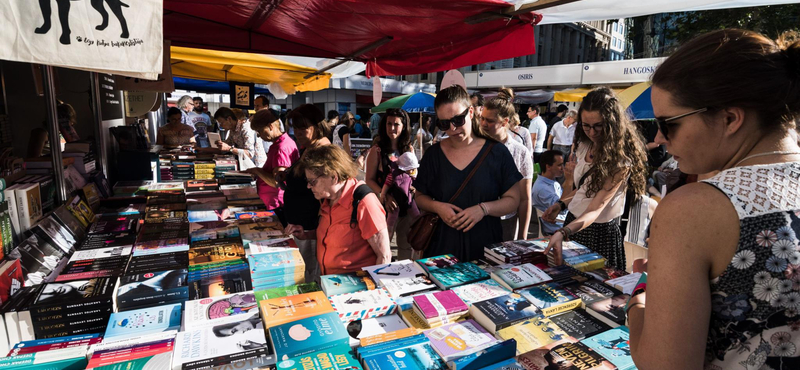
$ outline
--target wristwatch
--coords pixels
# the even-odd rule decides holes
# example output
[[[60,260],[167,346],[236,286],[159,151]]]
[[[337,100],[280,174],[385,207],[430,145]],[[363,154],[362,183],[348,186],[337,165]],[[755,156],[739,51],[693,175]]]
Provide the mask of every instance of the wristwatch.
[[[562,211],[567,208],[566,204],[563,201],[559,200],[558,199],[557,204],[559,204],[560,210]]]

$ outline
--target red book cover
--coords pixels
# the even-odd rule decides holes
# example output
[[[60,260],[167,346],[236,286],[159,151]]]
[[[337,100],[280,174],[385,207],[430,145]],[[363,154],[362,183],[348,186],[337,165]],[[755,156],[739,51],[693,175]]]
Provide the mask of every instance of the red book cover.
[[[133,344],[130,346],[114,349],[96,351],[89,361],[87,368],[94,368],[133,360],[173,351],[174,338],[161,341],[142,344]]]
[[[8,356],[14,356],[46,351],[82,346],[83,345],[94,345],[102,342],[103,338],[101,337],[97,337],[95,338],[87,339],[58,343],[37,346],[14,348],[8,354]]]
[[[15,260],[5,264],[0,276],[0,304],[4,303],[15,293],[22,288],[24,281],[24,274],[19,260]]]

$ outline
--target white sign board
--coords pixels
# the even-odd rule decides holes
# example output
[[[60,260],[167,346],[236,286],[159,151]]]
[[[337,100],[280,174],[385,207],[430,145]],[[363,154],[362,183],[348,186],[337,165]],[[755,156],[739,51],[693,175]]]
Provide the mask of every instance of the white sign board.
[[[491,70],[467,73],[466,80],[469,88],[513,87],[518,87],[529,86],[534,87],[557,86],[566,86],[579,85],[581,82],[581,72],[582,64],[569,64],[564,65],[524,68],[515,68],[496,70]],[[477,82],[473,76],[469,76],[472,74],[477,74]],[[472,81],[475,81],[477,85],[469,86]]]
[[[78,1],[34,0],[15,1],[0,1],[0,59],[64,67],[156,80],[162,71],[163,43],[162,23],[163,9],[162,0],[95,1],[85,0]]]
[[[638,59],[608,62],[583,63],[583,71],[582,84],[587,85],[615,84],[622,83],[636,83],[648,81],[654,72],[657,66],[663,62],[667,58],[647,58],[645,59]]]

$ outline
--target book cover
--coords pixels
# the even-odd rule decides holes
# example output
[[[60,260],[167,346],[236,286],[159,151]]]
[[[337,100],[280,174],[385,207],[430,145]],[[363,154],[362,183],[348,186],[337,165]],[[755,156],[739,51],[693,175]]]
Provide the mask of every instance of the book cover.
[[[360,320],[387,315],[394,313],[396,309],[396,304],[394,300],[385,289],[371,290],[332,296],[330,298],[331,305],[337,312],[341,320],[345,322]]]
[[[103,344],[93,347],[87,367],[87,369],[123,369],[130,370],[135,369],[141,366],[156,365],[162,366],[163,369],[168,369],[170,364],[169,360],[174,349],[175,340],[172,336],[167,338],[155,339],[148,338],[143,342],[139,341],[133,342],[114,342],[110,343],[104,342]],[[145,367],[144,369],[148,370],[151,368]]]
[[[173,304],[171,305],[158,306],[135,310],[114,313],[110,316],[107,328],[104,335],[104,340],[117,339],[129,337],[140,336],[173,330],[180,330],[181,322],[181,304]]]
[[[246,257],[250,267],[250,273],[253,278],[278,274],[295,273],[301,271],[305,272],[305,264],[299,250],[294,250],[278,251],[270,253],[256,254],[252,254]]]
[[[266,347],[243,351],[232,354],[213,357],[201,360],[188,362],[182,365],[182,370],[204,370],[208,369],[213,370],[250,369],[274,369],[276,362],[276,356],[270,353]]]
[[[274,275],[270,277],[257,278],[253,278],[253,284],[254,290],[264,290],[282,287],[289,285],[295,285],[303,283],[305,274],[302,270],[291,274]]]
[[[227,355],[267,346],[264,324],[258,315],[243,315],[243,321],[229,323],[178,333],[175,342],[175,350],[173,355],[172,368],[179,368],[185,363],[213,357]]]
[[[558,364],[561,369],[574,369],[576,370],[589,368],[597,370],[615,370],[618,368],[598,353],[581,343],[574,343],[566,342],[553,347],[545,356],[546,359],[550,357],[553,364]]]
[[[325,350],[339,344],[348,343],[348,334],[338,317],[337,313],[327,313],[268,328],[274,352],[280,361],[318,351]]]
[[[20,355],[0,358],[0,369],[38,369],[45,365],[50,369],[69,370],[80,370],[85,368],[87,364],[86,355],[89,346],[81,346],[54,350],[50,351],[31,353]]]
[[[110,302],[112,298],[114,288],[116,284],[115,279],[109,278],[93,278],[95,279],[73,281],[61,283],[48,283],[43,286],[39,292],[31,308],[32,312],[50,313],[55,311],[62,310],[77,309],[90,302]]]
[[[624,309],[630,296],[626,294],[621,294],[604,300],[598,301],[586,306],[586,312],[613,328],[622,325],[624,325],[626,317]]]
[[[349,339],[349,345],[352,347],[357,347],[362,344],[364,338],[380,335],[408,328],[404,321],[396,314],[389,315],[362,320],[358,320],[347,323],[345,326]]]
[[[90,346],[101,342],[103,337],[99,334],[89,334],[87,335],[69,336],[50,339],[43,339],[19,342],[10,350],[7,356],[13,356],[31,353],[83,346],[88,345]]]
[[[56,221],[57,221],[73,234],[77,240],[79,240],[86,236],[86,226],[81,223],[79,219],[74,216],[65,205],[61,205],[63,206],[58,207],[53,211],[53,215]],[[16,226],[14,227],[19,230]]]
[[[470,370],[485,369],[508,370],[524,370],[521,365],[517,364],[513,357],[517,354],[517,345],[515,339],[510,339],[495,344],[467,355],[446,362],[450,370]]]
[[[99,218],[90,226],[89,231],[90,234],[117,233],[135,233],[137,230],[137,224],[139,219],[140,219],[138,215],[127,215],[125,216],[107,216]]]
[[[187,280],[188,271],[185,269],[177,269],[175,270],[168,270],[126,275],[119,279],[119,286],[116,293],[116,304],[121,309],[133,307],[152,306],[185,301],[189,295]]]
[[[465,356],[496,344],[499,341],[473,320],[464,320],[466,321],[448,324],[438,328],[430,330],[424,333],[429,340],[435,351],[446,361]]]
[[[25,276],[19,260],[14,260],[12,261],[7,261],[0,265],[0,306],[7,301],[23,287]]]
[[[27,230],[39,220],[42,216],[42,208],[41,197],[38,183],[34,183],[32,184],[24,184],[19,188],[16,189],[15,194],[17,201],[20,219],[20,225],[22,231]]]
[[[515,339],[517,343],[517,348],[520,353],[531,351],[548,344],[569,337],[569,335],[548,318],[535,318],[497,331],[497,336],[503,339]]]
[[[244,237],[248,234],[258,234],[260,233],[265,235],[278,236],[283,235],[283,226],[278,222],[257,221],[250,223],[239,224],[240,234]]]
[[[601,355],[608,360],[620,370],[631,370],[636,368],[631,356],[629,333],[628,328],[624,326],[621,326],[585,339],[580,342]]]
[[[66,253],[70,253],[77,243],[76,239],[68,229],[57,222],[51,215],[40,220],[37,224],[32,227],[32,231],[40,237],[49,241]]]
[[[229,317],[237,315],[258,313],[258,306],[253,292],[238,293],[196,300],[188,301],[185,304],[184,324],[187,329],[208,321]]]
[[[439,269],[451,266],[459,262],[457,258],[450,254],[445,255],[437,256],[416,260],[417,264],[430,276],[431,272]]]
[[[8,257],[11,259],[19,259],[25,276],[24,286],[31,286],[53,281],[56,277],[54,272],[64,257],[63,251],[51,245],[47,242],[39,239],[36,235],[30,235],[29,237],[12,250]]]
[[[259,302],[260,312],[267,328],[309,317],[335,311],[324,292],[318,291],[314,292],[290,296],[264,300]]]
[[[410,260],[403,260],[387,264],[366,267],[362,270],[369,272],[373,280],[382,287],[386,289],[394,297],[399,297],[436,289],[436,285],[430,280],[423,269],[417,264]]]
[[[576,309],[549,317],[549,319],[570,336],[580,340],[611,329],[610,326],[590,315],[584,309],[576,308]]]
[[[430,271],[430,277],[442,290],[487,279],[489,278],[489,274],[488,274],[476,265],[470,262],[460,262],[450,266],[435,269]]]
[[[285,360],[277,361],[277,370],[362,370],[361,365],[354,355],[349,346],[343,344],[339,344],[331,348],[323,351],[319,351]]]
[[[469,309],[471,316],[481,325],[491,332],[495,333],[496,331],[523,321],[532,319],[541,315],[539,309],[519,294],[514,293],[507,295],[487,300],[473,304]]]
[[[564,288],[575,295],[581,298],[583,307],[584,307],[597,301],[609,298],[622,293],[617,290],[599,281],[593,279],[582,282],[576,282],[567,285],[563,285]]]
[[[252,242],[246,246],[248,255],[270,253],[278,251],[282,251],[299,248],[294,240],[290,238],[275,238],[273,239],[268,239]]]
[[[633,291],[638,282],[641,277],[642,273],[632,273],[627,275],[605,281],[605,283],[618,289],[623,293],[630,295]]]
[[[190,266],[206,266],[223,263],[229,261],[243,261],[246,255],[243,245],[235,238],[229,238],[227,239],[221,239],[198,242],[193,244],[188,253]]]
[[[420,329],[412,327],[406,327],[408,328],[387,332],[387,333],[368,336],[360,339],[360,347],[365,347],[378,344],[385,343],[393,341],[400,339],[407,338],[415,335],[420,334]],[[403,320],[404,324],[407,320]]]
[[[567,311],[580,306],[581,304],[581,299],[562,287],[557,283],[547,283],[520,291],[520,294],[531,302],[535,306],[540,309],[544,316],[551,316],[555,314]]]
[[[511,291],[502,286],[496,281],[492,279],[482,281],[452,288],[451,290],[457,294],[468,306],[478,302],[506,295],[511,293]]]
[[[305,283],[286,286],[275,288],[261,290],[257,290],[254,292],[257,302],[260,302],[264,300],[284,297],[313,292],[320,291],[319,286],[314,281],[309,283]]]
[[[414,345],[393,351],[371,355],[362,358],[364,364],[370,370],[406,369],[411,370],[442,369],[446,368],[446,364],[439,356],[433,348],[430,343],[423,343]]]
[[[238,271],[203,277],[197,280],[189,280],[189,299],[193,300],[244,292],[253,290],[252,281],[247,270],[240,270]]]
[[[340,274],[324,275],[320,277],[321,286],[326,295],[330,296],[367,290],[372,290],[376,288],[375,282],[373,280],[366,271],[357,271],[352,273]]]
[[[449,316],[461,313],[466,313],[468,307],[453,291],[449,290],[413,296],[414,306],[418,309],[420,314],[428,321],[432,319],[440,318],[444,319]]]
[[[624,271],[611,267],[604,267],[594,270],[586,271],[586,274],[591,276],[600,281],[605,281],[623,276],[628,275],[628,272]]]
[[[162,348],[164,352],[152,355],[142,357],[134,358],[130,356],[124,356],[125,360],[111,364],[87,369],[96,370],[143,370],[166,369],[170,367],[172,356],[172,352],[167,350],[167,348]]]
[[[511,290],[515,290],[551,281],[553,279],[539,268],[530,263],[520,265],[497,271],[491,273],[491,277],[502,285]]]
[[[567,344],[572,344],[578,341],[574,338],[564,338],[564,339],[550,343],[534,350],[522,353],[516,357],[517,361],[527,370],[538,370],[561,369],[569,369],[568,364],[564,364],[563,361],[556,360],[550,351],[554,348]],[[593,367],[584,367],[588,369]]]
[[[95,234],[87,235],[85,239],[82,241],[77,249],[82,250],[113,247],[128,246],[133,247],[136,240],[136,234],[132,233],[121,233],[117,234],[107,233],[105,234]]]

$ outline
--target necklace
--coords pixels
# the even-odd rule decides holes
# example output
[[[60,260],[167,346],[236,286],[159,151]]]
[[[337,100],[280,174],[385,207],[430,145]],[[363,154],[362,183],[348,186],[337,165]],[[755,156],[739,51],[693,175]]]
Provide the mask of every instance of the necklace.
[[[737,166],[743,162],[753,158],[764,156],[775,155],[796,155],[800,154],[800,152],[782,151],[774,151],[770,152],[760,153],[748,156],[741,160],[736,163],[733,167]]]

